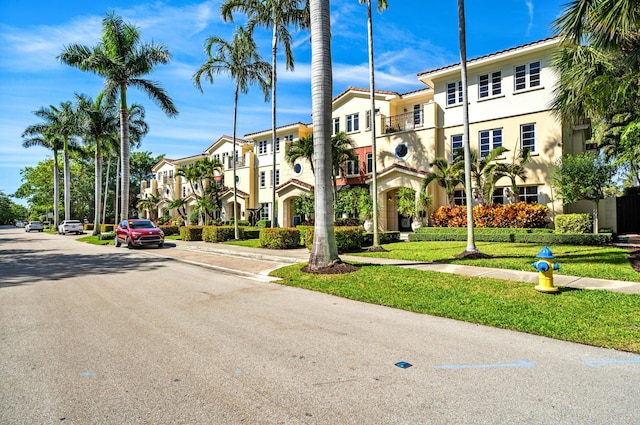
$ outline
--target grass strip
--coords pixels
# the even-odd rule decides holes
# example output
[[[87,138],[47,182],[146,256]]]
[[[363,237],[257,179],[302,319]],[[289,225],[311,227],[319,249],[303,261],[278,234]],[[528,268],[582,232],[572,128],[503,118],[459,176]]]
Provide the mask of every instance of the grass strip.
[[[532,284],[485,278],[469,277],[435,272],[376,265],[363,265],[358,272],[338,275],[323,275],[303,273],[301,269],[305,264],[297,264],[276,270],[270,275],[282,278],[281,284],[317,291],[359,301],[425,314],[448,318],[590,345],[640,353],[640,296],[617,293],[606,291],[561,289],[558,295],[542,294],[534,290]]]

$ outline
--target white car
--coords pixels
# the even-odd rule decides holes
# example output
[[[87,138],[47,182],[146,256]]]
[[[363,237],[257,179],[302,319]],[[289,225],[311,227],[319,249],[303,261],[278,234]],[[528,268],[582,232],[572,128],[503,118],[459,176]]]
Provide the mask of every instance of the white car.
[[[42,232],[44,231],[43,224],[39,221],[30,221],[25,227],[25,232],[37,231]]]
[[[58,233],[62,235],[66,235],[68,233],[73,233],[80,234],[84,233],[83,224],[78,220],[64,220],[58,227]]]
[[[18,221],[15,223],[15,227],[17,228],[21,228],[26,226],[25,225],[24,222],[20,221]]]

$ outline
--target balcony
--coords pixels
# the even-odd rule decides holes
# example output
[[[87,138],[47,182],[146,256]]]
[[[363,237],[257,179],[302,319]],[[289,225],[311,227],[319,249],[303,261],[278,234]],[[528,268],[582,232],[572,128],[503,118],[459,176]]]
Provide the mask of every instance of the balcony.
[[[421,109],[397,115],[384,118],[384,127],[383,134],[388,134],[403,131],[413,130],[424,127],[424,116],[423,109]]]
[[[229,170],[233,169],[233,162],[234,162],[232,157],[228,157],[226,161],[225,162],[225,170]],[[243,157],[241,158],[237,158],[236,161],[236,168],[240,168],[245,166],[245,158]]]

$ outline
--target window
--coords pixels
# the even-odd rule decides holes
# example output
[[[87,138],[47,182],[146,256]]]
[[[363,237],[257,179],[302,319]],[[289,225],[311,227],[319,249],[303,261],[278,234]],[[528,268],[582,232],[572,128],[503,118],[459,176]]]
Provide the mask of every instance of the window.
[[[415,104],[413,108],[413,120],[414,126],[418,126],[422,125],[422,105],[418,104]]]
[[[340,132],[340,119],[338,118],[333,118],[333,135],[334,135]]]
[[[521,126],[521,141],[522,145],[521,148],[524,152],[524,150],[528,150],[532,153],[535,152],[535,124],[526,124]]]
[[[213,156],[213,160],[219,162],[220,162],[220,154],[214,154]]]
[[[493,191],[492,198],[492,202],[495,204],[504,204],[504,188],[498,188]]]
[[[395,154],[398,159],[405,159],[409,153],[409,151],[407,143],[403,142],[403,143],[398,144],[395,149]]]
[[[266,173],[265,171],[261,171],[260,174],[260,186],[261,188],[265,188],[266,186]]]
[[[349,176],[359,175],[359,156],[356,155],[356,160],[348,160],[346,163],[346,175]]]
[[[496,96],[501,94],[501,72],[499,71],[489,74],[481,75],[479,78],[479,98],[484,98],[492,96]]]
[[[465,191],[463,190],[455,190],[454,193],[454,204],[457,205],[466,205],[466,198]]]
[[[277,187],[280,183],[280,174],[279,169],[276,169],[276,174],[275,184]],[[270,170],[270,187],[273,187],[273,170]]]
[[[516,66],[515,71],[515,91],[524,90],[530,88],[538,87],[541,85],[540,74],[540,61],[528,64]]]
[[[266,140],[262,140],[258,142],[258,155],[267,154],[268,141]]]
[[[347,115],[346,118],[346,129],[347,133],[359,131],[359,114],[357,113],[355,114]]]
[[[461,134],[459,135],[452,135],[451,138],[451,144],[452,160],[456,160],[458,156],[457,151],[463,147],[463,135]]]
[[[368,110],[366,112],[366,129],[369,130],[370,130],[372,126],[371,117],[371,112],[372,111]]]
[[[186,196],[186,187],[183,187],[182,190],[182,197],[185,198]]]
[[[520,200],[526,203],[538,203],[538,186],[526,186],[524,187],[518,187]]]
[[[278,137],[277,136],[275,146],[276,152],[280,152],[280,138]]]
[[[483,158],[487,156],[489,152],[497,148],[502,146],[502,129],[494,129],[492,130],[482,131],[479,133],[480,153],[480,157]]]
[[[268,203],[261,203],[260,206],[261,207],[259,220],[269,220],[270,218],[270,204]]]
[[[297,163],[293,166],[293,170],[295,175],[299,175],[301,174],[303,170],[303,166],[299,163]]]
[[[366,156],[366,172],[368,173],[372,173],[373,171],[373,154],[371,153],[367,153]]]
[[[462,102],[462,82],[458,81],[457,83],[447,83],[447,105],[454,105]],[[457,85],[457,90],[455,89]]]

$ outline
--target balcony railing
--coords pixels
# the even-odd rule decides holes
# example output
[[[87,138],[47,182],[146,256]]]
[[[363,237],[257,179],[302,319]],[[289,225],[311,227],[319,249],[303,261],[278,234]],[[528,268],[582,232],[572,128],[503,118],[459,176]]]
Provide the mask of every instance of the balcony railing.
[[[421,109],[397,115],[388,117],[385,118],[384,127],[384,134],[394,133],[401,131],[413,130],[417,128],[422,128],[424,124],[424,117],[423,110]]]
[[[245,165],[245,160],[243,156],[242,158],[238,158],[236,161],[236,168],[244,167]],[[233,162],[234,162],[232,157],[228,157],[226,163],[226,169],[228,170],[233,168]]]

